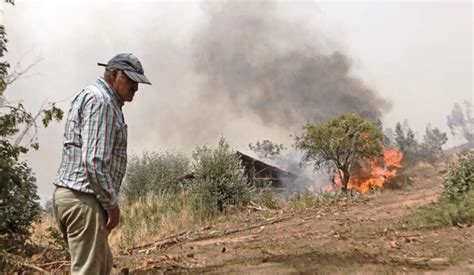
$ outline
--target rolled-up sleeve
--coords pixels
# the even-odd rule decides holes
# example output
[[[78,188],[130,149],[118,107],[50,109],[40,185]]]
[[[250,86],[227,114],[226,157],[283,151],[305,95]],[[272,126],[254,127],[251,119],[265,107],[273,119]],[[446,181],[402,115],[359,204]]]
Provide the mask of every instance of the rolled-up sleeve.
[[[111,174],[111,163],[113,143],[115,139],[116,131],[116,115],[112,106],[109,103],[92,100],[85,105],[83,110],[82,131],[82,159],[90,186],[95,193],[99,201],[106,210],[116,206],[118,198],[117,191],[114,187],[113,178]]]

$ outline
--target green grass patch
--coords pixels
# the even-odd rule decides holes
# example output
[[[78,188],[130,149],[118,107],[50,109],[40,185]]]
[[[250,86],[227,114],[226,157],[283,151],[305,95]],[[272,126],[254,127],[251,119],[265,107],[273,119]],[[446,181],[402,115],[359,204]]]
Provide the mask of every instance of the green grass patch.
[[[460,196],[455,200],[449,200],[448,198],[444,198],[440,201],[420,208],[402,220],[398,227],[409,229],[433,229],[450,226],[465,225],[472,225],[474,222],[474,191],[471,191],[466,194]]]

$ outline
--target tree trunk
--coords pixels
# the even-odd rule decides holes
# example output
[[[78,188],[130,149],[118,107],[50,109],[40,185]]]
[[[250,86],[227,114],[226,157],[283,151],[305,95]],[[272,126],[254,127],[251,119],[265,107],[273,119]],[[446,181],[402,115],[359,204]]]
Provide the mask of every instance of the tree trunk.
[[[347,193],[347,187],[349,182],[350,176],[350,174],[347,168],[342,168],[343,175],[341,180],[342,186],[342,191],[345,193]]]

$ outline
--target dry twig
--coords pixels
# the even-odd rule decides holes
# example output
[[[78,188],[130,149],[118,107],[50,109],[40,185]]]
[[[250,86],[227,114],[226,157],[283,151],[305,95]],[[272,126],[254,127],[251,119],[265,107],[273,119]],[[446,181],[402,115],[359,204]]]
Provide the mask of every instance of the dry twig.
[[[50,266],[58,264],[63,265],[68,265],[69,263],[69,261],[53,261],[55,262],[50,262],[37,265],[40,267],[43,267]]]
[[[38,272],[44,273],[48,273],[48,271],[37,266],[30,264],[22,262],[17,263],[27,268],[32,269]]]

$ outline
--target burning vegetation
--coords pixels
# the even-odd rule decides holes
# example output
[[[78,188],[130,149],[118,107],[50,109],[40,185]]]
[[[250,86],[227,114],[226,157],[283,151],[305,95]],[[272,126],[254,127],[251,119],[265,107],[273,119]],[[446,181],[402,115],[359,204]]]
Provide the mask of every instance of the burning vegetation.
[[[354,114],[343,114],[333,119],[321,124],[309,124],[304,127],[305,132],[302,136],[296,138],[296,147],[304,152],[304,160],[306,163],[313,164],[315,170],[325,168],[331,177],[334,186],[339,186],[345,192],[355,186],[362,186],[356,178],[363,179],[370,182],[369,187],[373,178],[381,178],[372,173],[379,173],[385,169],[377,169],[376,161],[384,155],[384,136],[378,128],[372,123]],[[357,176],[353,175],[360,172],[364,172]]]
[[[403,155],[399,150],[395,148],[384,150],[382,157],[375,159],[370,159],[361,161],[358,163],[359,167],[355,173],[350,178],[347,188],[350,189],[354,189],[361,193],[365,193],[372,189],[383,187],[388,180],[396,176],[399,168],[403,168],[401,163]],[[336,174],[333,178],[334,179],[333,183],[337,188],[341,188],[341,173]]]

